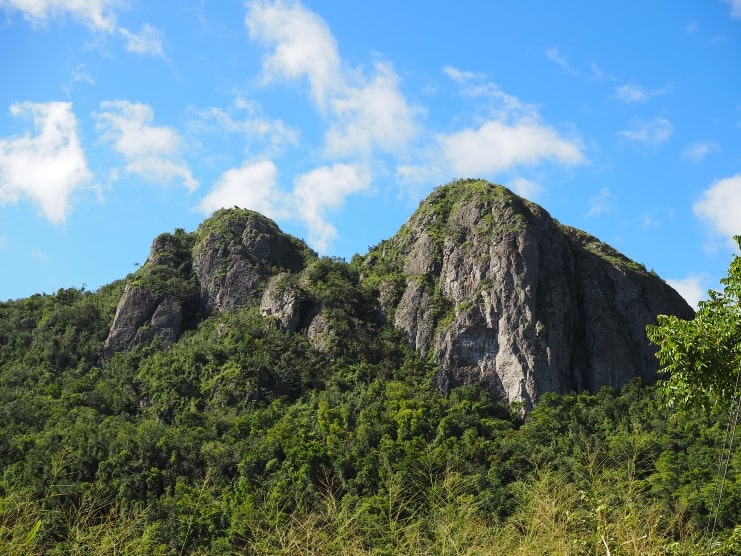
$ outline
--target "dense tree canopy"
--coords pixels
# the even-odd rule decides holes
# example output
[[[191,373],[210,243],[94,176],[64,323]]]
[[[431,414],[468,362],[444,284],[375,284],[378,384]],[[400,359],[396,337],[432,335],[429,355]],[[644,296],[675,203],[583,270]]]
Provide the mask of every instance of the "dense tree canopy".
[[[207,317],[166,350],[155,342],[105,359],[100,353],[124,284],[118,282],[95,293],[72,289],[0,304],[0,554],[323,554],[604,553],[605,547],[614,554],[691,554],[699,544],[713,498],[720,423],[693,409],[672,419],[656,401],[655,390],[633,381],[621,390],[605,388],[594,394],[544,395],[539,405],[523,419],[479,387],[460,387],[443,396],[434,388],[435,369],[410,348],[390,323],[363,324],[350,317],[372,298],[359,284],[356,273],[339,261],[321,259],[306,276],[306,293],[324,302],[335,334],[321,352],[302,334],[287,333],[252,307]],[[741,547],[741,481],[736,480],[741,462],[733,461],[719,516],[717,554],[735,554]]]

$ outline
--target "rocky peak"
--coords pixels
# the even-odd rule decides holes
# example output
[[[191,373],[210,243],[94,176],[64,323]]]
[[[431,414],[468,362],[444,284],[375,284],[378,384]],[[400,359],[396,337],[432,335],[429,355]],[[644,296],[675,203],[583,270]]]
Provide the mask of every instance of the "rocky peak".
[[[436,189],[420,206],[396,236],[374,248],[363,260],[363,276],[377,287],[382,306],[407,337],[410,345],[432,358],[439,368],[438,385],[443,392],[459,384],[482,384],[505,401],[533,405],[543,391],[595,390],[606,384],[619,386],[636,376],[653,382],[658,366],[644,331],[659,313],[691,317],[693,311],[677,293],[657,277],[593,237],[559,224],[543,209],[502,187],[478,180],[464,180]]]
[[[225,311],[247,306],[259,298],[265,283],[270,276],[287,271],[298,271],[315,255],[302,241],[282,233],[273,221],[255,212],[236,208],[220,210],[202,223],[196,232],[188,233],[181,229],[160,235],[153,241],[146,263],[129,278],[104,347],[106,356],[158,338],[163,347],[175,342],[183,330],[193,326],[202,318],[215,311]]]

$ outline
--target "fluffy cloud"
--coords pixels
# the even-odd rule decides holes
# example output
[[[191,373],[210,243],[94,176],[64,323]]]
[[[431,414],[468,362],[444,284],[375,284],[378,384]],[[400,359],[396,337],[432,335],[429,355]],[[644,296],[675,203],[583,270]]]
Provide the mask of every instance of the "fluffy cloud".
[[[619,135],[633,142],[648,145],[657,145],[664,142],[670,138],[673,133],[673,124],[667,119],[660,116],[648,121],[637,121],[633,123],[632,129],[620,131]]]
[[[254,210],[274,219],[285,217],[288,213],[285,204],[285,200],[277,188],[277,169],[273,161],[263,161],[255,163],[246,163],[239,168],[230,169],[222,175],[211,191],[198,205],[202,212],[209,214],[221,208],[237,206]]]
[[[255,1],[249,4],[245,22],[251,37],[274,50],[263,59],[263,67],[265,80],[307,78],[314,101],[320,106],[325,107],[328,98],[341,82],[340,59],[336,42],[327,25],[318,15],[306,9],[297,3]]]
[[[237,206],[258,211],[274,219],[291,218],[304,222],[308,230],[309,243],[320,251],[326,251],[337,234],[336,230],[327,220],[327,212],[341,208],[346,196],[368,189],[371,177],[357,166],[342,164],[320,167],[299,176],[294,181],[293,190],[289,193],[281,191],[278,186],[276,165],[271,161],[262,161],[255,163],[245,163],[242,167],[229,170],[223,174],[212,190],[199,204],[199,209],[205,213],[211,213],[220,208]]]
[[[368,188],[370,184],[370,179],[368,175],[355,166],[344,164],[336,164],[332,166],[320,167],[298,177],[295,182],[292,199],[298,217],[307,224],[309,232],[309,241],[320,251],[326,251],[330,243],[337,235],[336,229],[326,221],[326,210],[331,209],[338,209],[348,195],[362,191]]]
[[[389,64],[379,63],[375,65],[376,73],[372,81],[360,87],[347,89],[344,94],[338,96],[332,100],[332,108],[334,119],[326,136],[326,153],[331,156],[344,156],[356,154],[368,154],[375,148],[387,152],[397,152],[405,147],[416,134],[418,129],[416,117],[420,110],[410,106],[398,88],[398,79]]]
[[[693,205],[693,212],[699,218],[707,222],[715,232],[730,239],[732,236],[741,234],[741,220],[739,216],[741,212],[741,173],[732,177],[719,180],[712,184]]]
[[[68,15],[94,29],[109,32],[114,32],[116,25],[115,9],[122,4],[121,0],[0,0],[0,6],[14,8],[22,12],[26,18],[37,24],[46,24],[50,19],[64,15]]]
[[[667,283],[673,288],[686,300],[689,305],[697,310],[699,301],[707,297],[706,294],[706,290],[703,286],[700,278],[696,276],[691,276],[684,279],[668,279]]]
[[[325,154],[330,157],[368,156],[376,149],[388,152],[397,152],[405,147],[415,136],[418,130],[416,119],[422,110],[411,105],[400,91],[398,79],[389,63],[375,63],[373,74],[368,78],[360,69],[344,67],[334,37],[325,22],[317,15],[295,2],[274,2],[256,1],[249,4],[245,22],[251,37],[270,50],[262,64],[263,77],[265,81],[306,79],[314,102],[329,123],[325,139]]]
[[[585,160],[578,144],[563,138],[554,130],[537,122],[522,121],[509,125],[499,121],[490,121],[477,128],[464,130],[456,133],[445,135],[438,135],[437,140],[449,165],[458,176],[490,175],[514,166],[535,164],[544,160],[549,160],[569,165],[579,164]]]
[[[0,140],[0,205],[17,202],[23,196],[39,205],[44,216],[54,224],[63,224],[70,209],[70,197],[73,191],[82,186],[92,178],[77,133],[77,121],[68,102],[35,103],[26,102],[12,105],[10,110],[14,117],[32,117],[37,135],[27,134],[21,137]]]
[[[181,140],[177,132],[171,128],[162,126],[158,127],[152,126],[153,112],[147,105],[119,100],[103,102],[101,106],[101,112],[95,114],[98,129],[101,133],[104,140],[112,144],[115,150],[123,156],[127,163],[126,170],[143,178],[152,181],[168,183],[174,179],[180,179],[185,187],[193,191],[199,183],[194,179],[188,166],[182,159],[180,151]]]
[[[398,172],[402,179],[409,182],[436,181],[458,177],[490,176],[515,167],[536,165],[547,161],[569,166],[586,162],[581,141],[565,137],[553,128],[542,122],[537,107],[502,91],[496,83],[487,82],[485,76],[464,71],[448,66],[442,72],[461,87],[460,94],[480,100],[487,116],[483,122],[454,132],[436,134],[433,144],[428,146],[419,163],[399,166]]]

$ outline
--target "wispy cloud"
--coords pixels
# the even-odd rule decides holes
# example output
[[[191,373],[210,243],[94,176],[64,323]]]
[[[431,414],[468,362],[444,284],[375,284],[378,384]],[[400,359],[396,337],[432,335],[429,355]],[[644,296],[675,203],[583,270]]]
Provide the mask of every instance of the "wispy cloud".
[[[95,31],[120,35],[125,41],[126,50],[139,54],[145,54],[166,58],[164,52],[162,44],[162,32],[146,23],[137,34],[123,27],[118,26],[116,14],[117,10],[127,7],[127,2],[120,0],[0,0],[0,7],[7,10],[14,9],[22,13],[24,17],[34,25],[41,26],[46,26],[53,20],[65,17],[69,17]]]
[[[549,60],[554,62],[560,67],[567,73],[574,76],[578,75],[578,71],[573,68],[558,47],[550,47],[546,49],[546,56]]]
[[[253,148],[256,152],[251,154],[258,155],[262,158],[268,158],[279,153],[289,146],[298,144],[300,132],[282,121],[268,118],[263,113],[261,108],[257,103],[238,98],[230,108],[211,107],[203,109],[191,109],[195,119],[188,125],[191,131],[199,134],[203,133],[236,134],[240,135],[245,145],[246,150]]]
[[[670,138],[673,133],[673,125],[669,120],[663,117],[657,117],[647,121],[634,121],[631,129],[619,131],[618,135],[630,141],[646,145],[657,145],[664,142]]]
[[[10,109],[12,116],[32,118],[37,133],[14,138],[0,139],[0,205],[18,202],[20,198],[25,197],[38,204],[45,217],[54,224],[63,224],[70,209],[70,198],[73,191],[85,185],[92,177],[77,134],[77,122],[70,103],[61,102],[41,103],[24,102],[12,105]]]
[[[632,84],[624,84],[624,85],[617,87],[613,96],[621,102],[628,103],[645,102],[648,97],[646,90],[643,86]]]
[[[687,159],[698,162],[704,160],[708,155],[721,152],[719,145],[714,141],[704,141],[700,142],[696,142],[689,145],[682,151],[682,156]]]
[[[72,89],[79,83],[84,83],[90,85],[94,85],[96,80],[88,73],[86,64],[78,64],[76,68],[73,70],[69,80],[60,87],[67,97],[71,96]]]
[[[126,171],[149,181],[166,184],[178,178],[185,187],[193,191],[198,185],[181,154],[181,138],[175,130],[169,127],[151,125],[154,115],[152,110],[148,105],[122,100],[102,102],[101,112],[93,114],[97,120],[97,126],[103,140],[113,145],[114,149],[123,156],[126,163]]]
[[[149,55],[159,57],[166,58],[163,47],[163,36],[162,32],[146,23],[138,33],[134,33],[123,27],[119,28],[119,32],[126,40],[125,48],[129,51],[138,54]]]
[[[621,102],[627,104],[647,102],[649,98],[659,96],[665,94],[671,90],[671,85],[662,88],[648,89],[644,86],[633,83],[628,83],[617,87],[611,97]]]
[[[724,237],[732,244],[732,237],[741,233],[741,220],[739,216],[741,212],[741,173],[733,176],[716,181],[707,189],[702,194],[698,200],[693,204],[693,212],[695,216],[706,222],[714,233]]]
[[[726,3],[730,4],[731,8],[731,17],[741,19],[741,0],[722,0]]]
[[[589,208],[586,216],[590,218],[598,217],[612,212],[615,200],[607,187],[603,187],[597,195],[592,196],[589,200]]]

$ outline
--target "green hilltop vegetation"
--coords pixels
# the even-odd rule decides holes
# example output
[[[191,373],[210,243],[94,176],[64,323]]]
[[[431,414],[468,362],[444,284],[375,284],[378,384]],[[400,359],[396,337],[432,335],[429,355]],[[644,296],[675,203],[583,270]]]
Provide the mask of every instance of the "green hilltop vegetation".
[[[73,289],[0,303],[0,554],[90,555],[99,554],[710,554],[741,553],[741,458],[738,449],[726,470],[721,503],[717,506],[718,464],[728,421],[726,412],[698,408],[668,409],[656,388],[633,381],[621,389],[605,387],[595,393],[546,394],[528,415],[503,405],[478,386],[457,387],[445,397],[434,387],[434,365],[413,351],[392,324],[376,317],[376,279],[360,280],[367,260],[359,256],[350,263],[305,252],[306,267],[286,277],[306,299],[321,303],[334,332],[320,351],[304,334],[287,332],[253,306],[213,314],[191,314],[186,331],[168,348],[155,341],[103,358],[103,347],[126,283],[120,280],[95,292]],[[208,231],[162,235],[164,258],[143,267],[126,279],[189,303],[197,294],[187,253]],[[384,271],[384,280],[398,270],[393,265]],[[218,216],[206,226],[224,225]],[[450,210],[442,198],[437,210]]]

